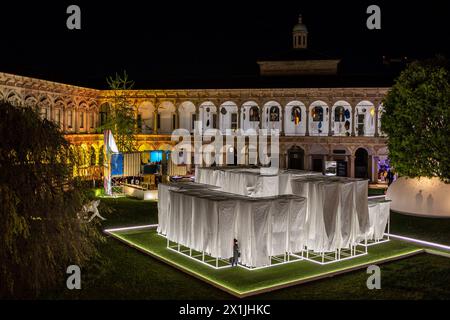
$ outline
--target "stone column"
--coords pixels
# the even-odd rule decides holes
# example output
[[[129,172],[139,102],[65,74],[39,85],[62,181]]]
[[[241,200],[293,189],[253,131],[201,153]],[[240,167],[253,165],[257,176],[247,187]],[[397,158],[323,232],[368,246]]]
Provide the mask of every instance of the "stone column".
[[[284,136],[285,135],[284,133],[285,121],[284,116],[285,118],[285,107],[283,106],[281,106],[280,111],[280,118],[281,122],[280,131],[280,136]]]
[[[372,155],[368,155],[368,162],[367,166],[368,178],[370,184],[372,182],[373,172],[373,157]]]
[[[332,107],[328,107],[329,111],[328,116],[329,114],[328,129],[328,136],[332,136],[333,135],[332,132],[331,128],[333,127],[331,126],[332,120]]]
[[[376,156],[372,156],[372,175],[371,179],[372,183],[378,183],[378,157]]]
[[[79,131],[79,114],[78,109],[74,109],[72,112],[72,116],[73,126],[75,133],[78,133]]]
[[[309,120],[310,112],[309,107],[306,107],[306,127],[305,136],[309,136]]]
[[[263,129],[263,106],[262,106],[260,107],[259,108],[259,129]]]
[[[356,107],[352,105],[351,108],[351,116],[352,122],[351,120],[352,125],[351,132],[351,136],[355,136],[355,128],[357,123],[355,122],[357,122],[356,119],[357,121],[356,114]]]
[[[308,160],[309,164],[309,170],[312,171],[313,169],[313,157],[310,153],[310,155],[308,155],[309,161]]]
[[[242,109],[242,105],[238,105],[240,106],[237,106],[237,129],[242,129],[241,118]]]
[[[375,106],[375,135],[373,136],[378,137],[379,135],[378,125],[379,119],[378,115],[379,107],[378,102]]]
[[[179,106],[180,108],[179,104],[177,108],[176,106],[176,128],[172,128],[175,129],[179,129],[180,127],[180,113]]]
[[[61,110],[62,124],[62,129],[64,133],[67,132],[67,122],[66,115],[67,117],[66,110],[64,107],[63,109],[59,109]]]
[[[354,178],[355,176],[355,164],[354,166],[355,162],[355,157],[354,155],[350,155],[349,158],[349,164],[350,170],[349,174],[351,178]]]
[[[199,105],[196,105],[195,107],[196,121],[200,121],[201,120],[200,117],[200,109]],[[195,123],[194,125],[194,130],[195,128]]]
[[[157,135],[158,133],[158,109],[159,107],[155,105],[155,107],[153,113],[153,134]]]

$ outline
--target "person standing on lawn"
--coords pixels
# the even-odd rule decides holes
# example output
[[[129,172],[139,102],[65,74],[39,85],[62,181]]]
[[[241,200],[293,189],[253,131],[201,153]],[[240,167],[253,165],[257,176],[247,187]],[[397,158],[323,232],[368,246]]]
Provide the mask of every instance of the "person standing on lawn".
[[[238,262],[239,254],[239,248],[237,239],[234,239],[233,250],[232,266],[237,266]]]

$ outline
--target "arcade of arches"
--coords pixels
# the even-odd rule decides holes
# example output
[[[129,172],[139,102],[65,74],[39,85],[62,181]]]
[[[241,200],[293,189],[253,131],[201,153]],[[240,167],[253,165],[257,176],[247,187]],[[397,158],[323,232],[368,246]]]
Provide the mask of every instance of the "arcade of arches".
[[[197,90],[133,90],[126,94],[136,108],[137,129],[141,133],[136,136],[136,146],[140,151],[171,150],[175,143],[169,137],[174,129],[183,128],[193,133],[195,121],[202,120],[202,130],[217,129],[224,135],[239,129],[245,130],[276,129],[280,131],[280,167],[323,171],[326,161],[336,160],[338,175],[367,178],[376,183],[378,162],[387,160],[386,138],[380,130],[381,102],[388,88],[281,88],[277,89],[219,89]],[[85,174],[92,174],[100,170],[102,159],[103,136],[95,131],[108,115],[108,104],[115,92],[78,87],[4,73],[0,73],[0,98],[25,107],[36,107],[42,116],[59,124],[66,137],[81,152]]]

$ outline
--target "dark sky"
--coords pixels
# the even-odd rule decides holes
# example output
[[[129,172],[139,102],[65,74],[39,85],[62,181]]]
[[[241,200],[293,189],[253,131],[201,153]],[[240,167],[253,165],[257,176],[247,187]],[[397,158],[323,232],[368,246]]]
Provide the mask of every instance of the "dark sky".
[[[349,61],[367,61],[383,55],[407,56],[420,58],[442,53],[449,57],[450,1],[443,0],[415,1],[291,1],[192,1],[156,1],[152,0],[102,1],[73,1],[42,1],[30,2],[16,1],[7,8],[3,2],[0,14],[1,45],[0,56],[0,71],[36,77],[73,84],[101,88],[106,88],[105,76],[125,69],[136,82],[136,87],[164,86],[164,82],[179,79],[222,78],[252,75],[257,72],[256,58],[284,51],[291,47],[291,29],[296,22],[298,14],[302,13],[309,32],[310,45],[316,50],[345,58]],[[82,31],[71,31],[66,28],[66,7],[71,4],[78,4],[82,11]],[[381,6],[382,29],[374,31],[366,29],[366,7],[372,3]]]

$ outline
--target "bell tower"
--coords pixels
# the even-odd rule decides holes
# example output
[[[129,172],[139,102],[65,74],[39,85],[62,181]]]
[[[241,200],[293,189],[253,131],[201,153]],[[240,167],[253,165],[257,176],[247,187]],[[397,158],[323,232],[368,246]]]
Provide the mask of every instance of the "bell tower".
[[[302,15],[300,14],[298,19],[298,23],[293,27],[292,35],[293,33],[293,48],[296,49],[306,49],[307,47],[307,38],[308,32],[306,26],[303,24],[302,19]]]

